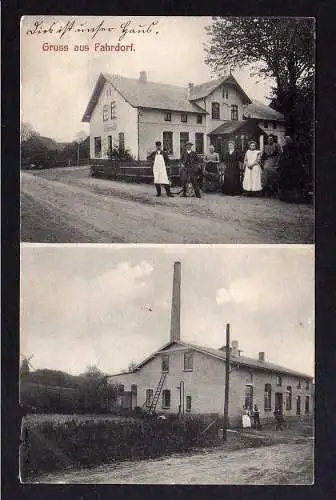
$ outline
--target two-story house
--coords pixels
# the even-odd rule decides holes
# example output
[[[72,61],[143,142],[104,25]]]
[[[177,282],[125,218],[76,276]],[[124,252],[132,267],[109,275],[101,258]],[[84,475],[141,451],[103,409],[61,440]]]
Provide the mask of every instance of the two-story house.
[[[239,148],[244,150],[249,139],[253,138],[261,144],[267,131],[259,117],[261,108],[259,107],[258,120],[250,110],[251,119],[247,118],[246,112],[253,103],[232,75],[227,76],[198,85],[188,84],[188,88],[148,81],[146,72],[141,71],[139,79],[126,78],[118,75],[100,74],[84,114],[81,121],[90,123],[90,159],[107,158],[109,149],[115,147],[128,150],[135,159],[145,160],[154,147],[155,141],[160,140],[171,158],[179,159],[187,141],[194,142],[194,150],[201,155],[209,148],[210,143],[214,144],[217,152],[224,153],[228,139],[233,139]],[[275,114],[272,122],[283,123],[283,115]],[[264,106],[265,118],[269,115],[271,107]],[[279,124],[277,134],[281,135],[282,129]]]
[[[225,346],[217,349],[187,343],[180,340],[180,299],[181,263],[175,262],[174,267],[173,292],[172,299],[170,341],[140,362],[133,371],[109,376],[107,382],[122,387],[121,405],[133,409],[137,406],[145,408],[150,406],[157,392],[158,402],[156,409],[157,413],[190,413],[207,414],[211,413],[224,414],[225,371],[226,357]],[[260,352],[257,359],[242,356],[237,341],[232,341],[230,360],[230,368],[229,413],[230,425],[239,425],[244,407],[252,409],[254,404],[258,404],[261,420],[272,418],[275,407],[281,407],[285,416],[299,418],[313,412],[313,380],[311,376],[266,361],[264,352]]]

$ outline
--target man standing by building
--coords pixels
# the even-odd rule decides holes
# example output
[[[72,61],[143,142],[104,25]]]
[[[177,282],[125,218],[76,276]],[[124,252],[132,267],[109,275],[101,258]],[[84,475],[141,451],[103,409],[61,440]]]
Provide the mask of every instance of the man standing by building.
[[[173,195],[170,190],[170,185],[167,173],[166,167],[168,164],[169,160],[168,156],[166,152],[162,150],[160,141],[155,142],[156,150],[151,153],[148,158],[152,163],[153,172],[154,178],[154,182],[157,192],[156,196],[161,196],[161,185],[163,185],[168,197],[172,197]]]
[[[198,184],[197,180],[198,166],[198,158],[196,154],[192,149],[192,143],[187,141],[186,146],[186,151],[183,153],[181,161],[182,161],[181,174],[181,181],[183,188],[183,194],[182,196],[186,197],[187,189],[187,184],[191,181],[196,197],[201,198],[200,190]]]

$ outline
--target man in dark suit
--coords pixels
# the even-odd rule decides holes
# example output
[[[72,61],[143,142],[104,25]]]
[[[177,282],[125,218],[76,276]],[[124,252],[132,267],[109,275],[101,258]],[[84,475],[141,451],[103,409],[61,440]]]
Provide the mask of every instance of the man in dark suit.
[[[196,196],[197,198],[201,198],[200,190],[198,184],[197,179],[198,169],[199,167],[198,162],[198,158],[196,154],[192,149],[192,143],[187,141],[186,145],[186,149],[181,158],[182,165],[180,173],[181,177],[181,181],[183,188],[183,192],[182,196],[186,198],[187,186],[188,182],[191,182]]]
[[[151,153],[148,157],[152,164],[154,180],[155,187],[157,192],[156,196],[161,196],[161,185],[163,185],[166,191],[168,198],[173,196],[170,190],[170,185],[167,173],[166,165],[167,167],[169,159],[166,152],[162,150],[160,141],[155,142],[156,150]]]

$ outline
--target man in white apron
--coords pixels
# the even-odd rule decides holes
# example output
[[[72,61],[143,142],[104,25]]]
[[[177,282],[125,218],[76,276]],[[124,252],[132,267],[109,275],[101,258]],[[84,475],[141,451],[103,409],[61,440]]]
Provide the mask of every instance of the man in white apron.
[[[161,185],[163,185],[168,197],[174,197],[170,190],[170,185],[167,173],[166,167],[169,160],[168,156],[166,152],[162,151],[161,146],[161,141],[155,142],[156,150],[149,155],[148,159],[151,160],[152,164],[154,179],[154,183],[156,188],[157,196],[161,196]]]

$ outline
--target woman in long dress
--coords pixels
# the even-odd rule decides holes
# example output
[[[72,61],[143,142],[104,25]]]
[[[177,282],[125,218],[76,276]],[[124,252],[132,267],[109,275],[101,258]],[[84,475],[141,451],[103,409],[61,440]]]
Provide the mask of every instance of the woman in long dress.
[[[246,152],[244,160],[244,168],[243,189],[246,193],[251,194],[261,192],[262,188],[261,179],[261,174],[262,172],[260,164],[260,152],[257,148],[257,143],[254,141],[249,141],[249,148]]]
[[[240,156],[238,152],[235,147],[235,143],[232,141],[228,141],[228,152],[224,155],[223,160],[225,167],[224,180],[223,189],[223,193],[227,194],[232,195],[240,194],[242,190],[241,186],[240,173]]]
[[[279,161],[281,153],[281,149],[279,145],[275,142],[273,136],[269,135],[267,139],[267,144],[265,145],[261,154],[261,160],[263,168],[262,173],[262,184],[265,194],[273,195],[277,192],[278,188],[279,175],[278,168]]]
[[[217,190],[219,185],[220,177],[219,171],[218,167],[220,162],[219,155],[215,150],[214,146],[210,144],[209,152],[205,154],[204,158],[203,177],[203,190],[207,191],[210,190]]]

